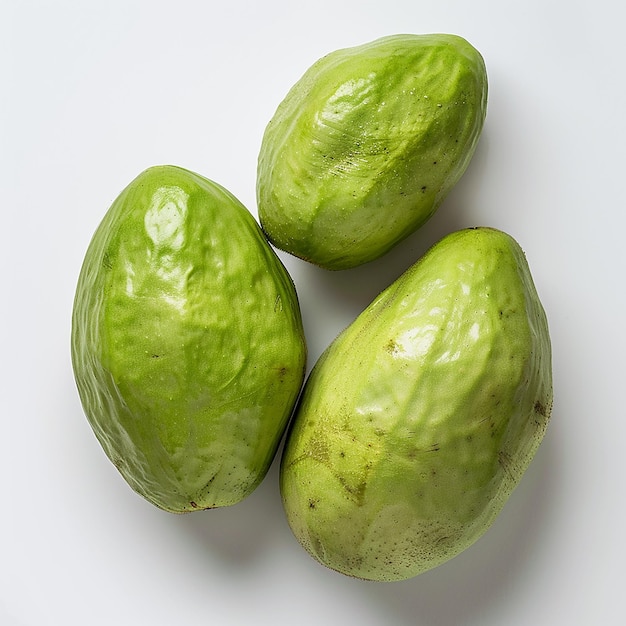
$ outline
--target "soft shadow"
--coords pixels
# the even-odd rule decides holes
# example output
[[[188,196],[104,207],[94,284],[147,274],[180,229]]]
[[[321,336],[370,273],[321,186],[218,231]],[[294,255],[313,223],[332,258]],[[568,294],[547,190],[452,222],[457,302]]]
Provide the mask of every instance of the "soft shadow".
[[[284,515],[278,487],[278,474],[282,446],[276,456],[265,478],[255,491],[242,501],[232,506],[174,516],[170,519],[170,523],[175,524],[194,544],[194,550],[204,550],[209,553],[211,560],[220,559],[224,565],[234,568],[246,567],[259,560],[279,543],[283,542],[285,534],[290,532]]]
[[[424,252],[446,234],[472,224],[471,211],[466,210],[455,197],[449,196],[427,223],[380,258],[357,267],[345,270],[333,271],[326,270],[302,261],[299,270],[302,284],[310,291],[315,292],[319,298],[329,298],[331,302],[339,302],[348,307],[361,307],[365,305],[420,258]]]
[[[360,586],[363,602],[375,602],[375,608],[388,618],[386,623],[391,625],[442,626],[454,626],[480,623],[490,614],[506,615],[506,600],[526,578],[533,578],[533,569],[539,566],[539,560],[533,561],[543,551],[542,531],[549,532],[549,522],[560,483],[558,450],[548,433],[520,484],[490,529],[471,547],[448,562],[409,581],[394,583],[367,583]]]
[[[302,314],[310,350],[310,362],[314,361],[340,330],[352,322],[372,301],[376,296],[398,278],[401,274],[422,257],[425,252],[445,235],[463,228],[484,225],[480,223],[481,208],[479,204],[489,150],[489,134],[484,132],[473,158],[464,175],[431,218],[419,229],[380,258],[351,269],[336,271],[330,271],[292,257],[279,251],[281,257],[295,282],[301,306]]]

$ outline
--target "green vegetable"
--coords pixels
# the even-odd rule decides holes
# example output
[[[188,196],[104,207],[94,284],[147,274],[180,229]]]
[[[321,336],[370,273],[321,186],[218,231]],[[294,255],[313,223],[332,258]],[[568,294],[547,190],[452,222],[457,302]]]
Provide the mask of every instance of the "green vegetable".
[[[428,35],[393,35],[356,47],[335,51],[316,62],[290,90],[266,128],[259,155],[257,178],[257,196],[260,222],[271,241],[279,248],[328,269],[346,269],[380,257],[424,223],[433,214],[466,169],[475,150],[484,123],[487,103],[487,75],[481,54],[461,37],[445,34]]]
[[[523,475],[543,437],[552,406],[551,346],[546,318],[522,250],[509,235],[491,228],[461,230],[445,237],[385,291],[331,344],[317,363],[306,384],[289,431],[281,465],[281,490],[286,514],[295,536],[312,556],[326,566],[351,576],[382,581],[407,579],[436,566],[464,550],[486,531]]]
[[[295,286],[251,215],[226,189],[198,175],[172,166],[149,168],[132,181],[111,206],[89,245],[77,286],[73,312],[71,346],[75,378],[87,418],[103,448],[130,486],[153,504],[168,511],[182,512],[234,504],[250,494],[268,470],[303,382],[306,350]]]

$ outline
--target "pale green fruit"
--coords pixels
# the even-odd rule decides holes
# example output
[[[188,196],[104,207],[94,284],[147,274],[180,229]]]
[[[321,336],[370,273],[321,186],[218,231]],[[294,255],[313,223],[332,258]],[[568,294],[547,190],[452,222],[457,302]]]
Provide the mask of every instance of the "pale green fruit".
[[[523,252],[510,236],[494,229],[480,228],[459,231],[445,237],[378,297],[328,348],[311,372],[292,422],[281,463],[281,490],[286,514],[295,536],[312,556],[328,567],[354,577],[383,581],[407,579],[441,564],[471,545],[487,530],[524,473],[544,435],[552,404],[551,346],[546,318]]]
[[[252,492],[262,479],[271,464],[303,382],[306,350],[295,286],[250,213],[234,196],[217,184],[182,168],[163,166],[143,171],[117,198],[99,226],[87,250],[76,291],[72,324],[72,358],[76,381],[85,413],[105,452],[132,488],[156,506],[175,513],[235,504]]]
[[[481,134],[487,108],[487,75],[482,55],[463,38],[447,34],[425,35],[393,35],[362,45],[332,52],[311,66],[279,105],[264,134],[258,160],[257,195],[260,223],[275,246],[327,269],[346,269],[378,258],[422,225],[435,211],[466,170]]]

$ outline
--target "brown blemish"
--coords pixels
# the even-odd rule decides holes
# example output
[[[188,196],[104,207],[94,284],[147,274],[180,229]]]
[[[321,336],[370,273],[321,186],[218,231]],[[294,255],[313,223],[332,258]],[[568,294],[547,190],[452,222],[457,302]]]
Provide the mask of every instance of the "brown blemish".
[[[343,476],[336,476],[342,486],[351,497],[355,499],[356,503],[360,506],[363,502],[365,491],[367,486],[365,481],[360,482],[356,487],[352,487]]]
[[[408,459],[412,460],[416,458],[418,454],[425,453],[433,452],[437,452],[440,450],[440,446],[437,442],[425,448],[413,448],[408,452],[407,457]]]
[[[286,376],[288,370],[287,367],[283,366],[282,367],[278,367],[274,368],[278,373],[279,377],[279,382],[283,382]]]
[[[512,469],[513,460],[509,453],[502,450],[498,454],[498,462],[501,467],[511,480],[513,481],[515,480],[515,476]]]
[[[388,343],[385,346],[385,351],[392,355],[394,355],[398,353],[398,346],[396,342],[392,339],[390,339]]]

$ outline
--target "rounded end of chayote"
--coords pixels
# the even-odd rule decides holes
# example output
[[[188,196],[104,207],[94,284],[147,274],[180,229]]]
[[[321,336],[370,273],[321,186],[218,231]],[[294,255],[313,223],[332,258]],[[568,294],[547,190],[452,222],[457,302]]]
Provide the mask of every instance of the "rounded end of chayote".
[[[147,168],[122,191],[102,220],[89,245],[77,285],[72,317],[71,348],[74,374],[85,414],[105,453],[131,487],[157,507],[170,512],[186,512],[232,505],[247,497],[266,475],[288,422],[305,375],[306,346],[298,299],[293,281],[250,212],[225,187],[185,169],[167,165]]]
[[[437,34],[429,35],[391,35],[363,45],[331,52],[311,66],[279,105],[264,134],[258,160],[257,177],[257,197],[260,222],[270,241],[277,247],[317,265],[335,270],[352,268],[382,256],[430,218],[465,171],[476,148],[486,115],[487,95],[487,76],[483,57],[468,41],[456,35]]]
[[[323,565],[350,576],[375,581],[406,580],[438,566],[468,548],[487,531],[521,479],[543,439],[550,416],[553,398],[551,348],[547,319],[521,247],[511,236],[493,228],[477,227],[448,234],[376,298],[324,352],[310,374],[293,417],[281,460],[280,486],[285,511],[293,533],[308,552]]]

